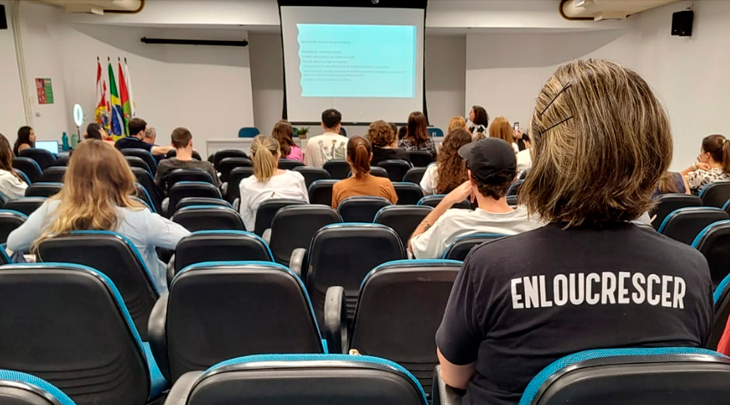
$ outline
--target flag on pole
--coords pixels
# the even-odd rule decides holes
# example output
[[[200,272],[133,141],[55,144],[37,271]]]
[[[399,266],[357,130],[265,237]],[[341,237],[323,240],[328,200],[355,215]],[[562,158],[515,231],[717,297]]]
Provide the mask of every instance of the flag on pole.
[[[106,89],[105,81],[103,79],[103,71],[99,60],[97,57],[97,66],[96,89],[96,95],[97,105],[95,111],[95,122],[100,124],[102,127],[107,128],[109,124],[109,112],[107,108]]]
[[[103,89],[105,102],[106,104],[107,118],[104,129],[107,134],[110,134],[111,128],[111,121],[110,117],[111,107],[109,97],[109,92],[106,80],[103,80]]]
[[[123,117],[125,134],[129,133],[128,127],[129,121],[131,118],[131,109],[128,91],[127,90],[127,85],[123,67],[119,58],[118,61],[119,83],[120,98]]]
[[[136,104],[134,99],[131,78],[126,58],[124,58],[125,66],[124,64],[125,70],[125,75],[127,83],[127,89],[129,98],[131,115],[132,119],[136,117]]]
[[[116,82],[113,66],[109,60],[108,71],[110,84],[111,116],[111,129],[109,133],[115,141],[126,135],[124,129],[122,108],[117,90]]]

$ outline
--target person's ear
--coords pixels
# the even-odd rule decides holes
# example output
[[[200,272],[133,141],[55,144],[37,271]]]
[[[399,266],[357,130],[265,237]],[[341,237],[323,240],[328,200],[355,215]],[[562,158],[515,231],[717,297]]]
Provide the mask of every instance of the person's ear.
[[[193,140],[191,139],[188,145],[188,147],[193,148]]]

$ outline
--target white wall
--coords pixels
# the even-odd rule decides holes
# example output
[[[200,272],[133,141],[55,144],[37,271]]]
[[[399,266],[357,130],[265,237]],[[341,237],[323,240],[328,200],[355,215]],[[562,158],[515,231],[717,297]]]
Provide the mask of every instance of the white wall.
[[[446,131],[449,119],[453,116],[465,116],[466,62],[466,37],[462,35],[454,36],[427,36],[425,44],[426,96],[428,113],[430,124]]]
[[[4,5],[6,10],[8,26],[8,30],[0,30],[0,132],[7,137],[11,144],[15,141],[18,128],[25,125],[25,119],[21,89],[12,26],[12,10],[10,1],[0,1],[0,4]]]

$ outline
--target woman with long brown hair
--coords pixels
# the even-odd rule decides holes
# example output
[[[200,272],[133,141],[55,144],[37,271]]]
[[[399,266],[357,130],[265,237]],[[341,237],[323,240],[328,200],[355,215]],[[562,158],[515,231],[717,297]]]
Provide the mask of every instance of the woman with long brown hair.
[[[332,195],[332,207],[336,209],[343,200],[349,197],[358,196],[372,196],[383,197],[396,204],[398,199],[394,187],[388,178],[377,177],[370,174],[370,165],[373,155],[371,146],[367,139],[363,137],[358,136],[349,139],[347,146],[347,159],[353,175],[348,179],[342,180],[334,184]]]
[[[24,126],[19,129],[17,135],[18,135],[17,139],[13,147],[13,152],[17,157],[20,151],[29,148],[35,148],[36,135],[32,127]]]
[[[405,137],[398,142],[398,147],[407,151],[415,151],[422,150],[430,152],[435,159],[437,152],[435,144],[429,135],[427,127],[428,123],[425,115],[420,112],[414,112],[409,115],[407,126],[407,132]]]
[[[705,186],[718,181],[725,181],[730,180],[730,139],[725,138],[723,135],[716,134],[708,136],[703,139],[700,154],[693,165],[681,172],[682,175],[686,177],[688,183],[693,194],[698,195]]]
[[[296,144],[293,139],[293,126],[286,120],[280,120],[274,127],[271,136],[279,142],[281,155],[283,159],[296,160],[304,163],[304,157],[301,149]]]
[[[458,155],[458,150],[465,145],[472,142],[472,136],[465,128],[458,128],[451,132],[446,136],[436,163],[429,165],[421,181],[420,185],[425,194],[447,194],[469,179],[465,162],[462,157]]]
[[[22,198],[23,197],[28,186],[18,173],[12,168],[13,156],[13,152],[6,137],[0,134],[0,193],[5,201]]]
[[[509,143],[514,149],[515,153],[519,152],[518,146],[515,142],[514,135],[514,130],[509,120],[502,116],[498,116],[500,117],[496,117],[489,128],[489,137],[502,139]]]
[[[141,203],[134,199],[136,179],[121,153],[112,146],[102,141],[92,139],[80,143],[71,158],[61,191],[47,201],[31,215],[25,223],[9,235],[7,245],[10,250],[23,252],[31,248],[35,249],[45,239],[79,230],[101,230],[114,231],[127,237],[139,251],[160,292],[167,290],[165,265],[157,258],[155,247],[174,249],[179,241],[189,233],[185,228],[152,212]]]

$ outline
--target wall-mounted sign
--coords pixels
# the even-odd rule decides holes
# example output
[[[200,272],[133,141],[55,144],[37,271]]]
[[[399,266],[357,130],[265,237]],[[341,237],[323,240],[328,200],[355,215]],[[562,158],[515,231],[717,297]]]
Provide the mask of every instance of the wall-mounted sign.
[[[38,99],[39,104],[54,104],[54,101],[52,85],[52,80],[49,78],[35,78],[36,84]]]

